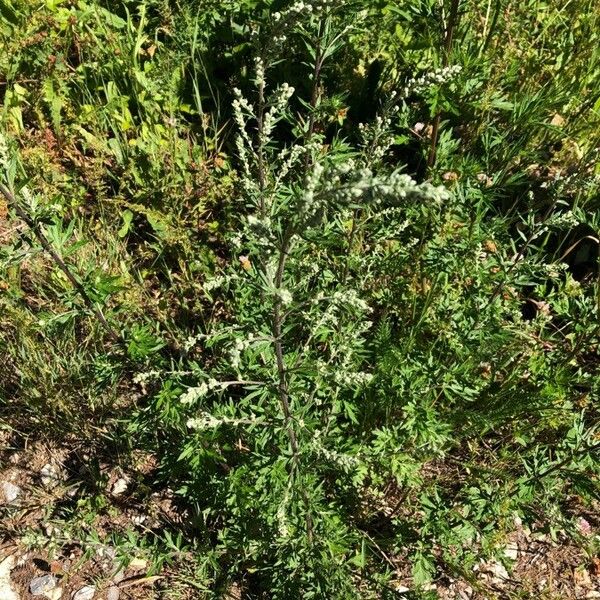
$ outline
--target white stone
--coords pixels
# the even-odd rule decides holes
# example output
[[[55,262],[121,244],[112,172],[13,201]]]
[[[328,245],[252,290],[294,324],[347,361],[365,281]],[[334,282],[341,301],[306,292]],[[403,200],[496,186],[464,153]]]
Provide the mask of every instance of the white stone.
[[[124,478],[119,478],[114,484],[112,489],[112,493],[115,497],[116,496],[123,494],[127,489],[128,485],[128,480]]]
[[[46,594],[46,599],[49,600],[61,600],[63,591],[61,587],[56,587]]]
[[[2,498],[6,504],[10,504],[14,503],[18,498],[22,491],[20,487],[10,482],[2,482],[0,485],[0,490]]]
[[[15,557],[12,555],[0,562],[0,598],[3,600],[20,600],[19,596],[12,586],[10,575],[11,571],[15,566]]]
[[[115,586],[113,586],[107,589],[106,600],[119,600],[120,592],[119,588]]]
[[[141,525],[146,521],[148,517],[145,515],[133,515],[131,519],[134,524],[137,525]]]
[[[99,546],[96,550],[96,555],[100,558],[106,558],[112,560],[114,560],[116,556],[116,551],[113,547],[109,546]]]
[[[500,562],[495,562],[490,565],[490,572],[499,580],[507,580],[510,578],[508,573],[506,569]]]
[[[96,590],[95,586],[89,585],[83,587],[74,593],[72,597],[73,600],[93,600]]]
[[[131,560],[128,566],[130,570],[135,571],[145,570],[146,569],[148,564],[146,560],[142,558],[133,558],[135,559]]]
[[[519,553],[519,549],[517,544],[513,542],[511,542],[505,547],[504,551],[504,555],[511,560],[516,560],[518,557]]]
[[[60,474],[58,470],[53,464],[47,463],[42,468],[40,472],[42,484],[47,487],[56,486],[60,481]]]
[[[29,590],[33,596],[44,596],[48,597],[50,593],[56,588],[57,584],[56,578],[52,575],[48,574],[43,576],[34,578],[30,583]]]
[[[461,600],[470,600],[473,594],[473,590],[470,586],[466,586],[465,588],[459,591],[459,593]]]

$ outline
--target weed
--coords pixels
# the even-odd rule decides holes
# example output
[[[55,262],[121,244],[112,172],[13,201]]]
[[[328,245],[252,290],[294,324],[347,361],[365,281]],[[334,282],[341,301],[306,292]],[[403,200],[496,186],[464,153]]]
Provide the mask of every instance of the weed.
[[[68,486],[56,490],[36,523],[10,529],[10,536],[58,555],[75,539],[88,562],[105,546],[171,579],[154,581],[156,597],[341,598],[395,598],[406,585],[414,598],[442,597],[447,576],[462,579],[485,598],[495,593],[482,565],[508,563],[503,551],[516,526],[544,527],[555,540],[573,540],[594,558],[598,468],[598,174],[599,15],[589,0],[567,3],[491,1],[343,2],[338,0],[190,2],[13,1],[0,2],[0,182],[5,201],[0,204],[0,416],[10,444],[25,447],[27,438],[70,447]],[[537,592],[526,583],[503,591],[514,598]],[[61,526],[62,535],[42,533],[48,520]]]

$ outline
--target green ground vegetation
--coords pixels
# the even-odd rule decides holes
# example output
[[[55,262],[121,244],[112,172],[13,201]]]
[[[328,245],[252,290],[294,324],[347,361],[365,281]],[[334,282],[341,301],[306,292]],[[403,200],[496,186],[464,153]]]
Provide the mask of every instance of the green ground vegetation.
[[[156,491],[171,489],[180,520],[155,528],[119,528],[111,534],[125,556],[135,546],[153,559],[153,569],[180,568],[181,588],[164,589],[160,597],[219,597],[235,583],[251,598],[392,598],[399,569],[411,574],[414,598],[436,596],[423,588],[443,572],[468,578],[479,559],[496,555],[517,516],[581,538],[575,516],[599,498],[599,273],[600,14],[596,1],[510,0],[367,0],[286,2],[277,0],[0,0],[0,182],[10,194],[0,201],[0,424],[15,445],[38,439],[85,450],[89,476],[68,501],[49,505],[48,515],[83,544],[98,538],[95,517],[118,512],[103,482],[100,462],[126,470],[142,452],[155,466],[130,489],[141,505]],[[588,540],[580,539],[591,559],[598,549]]]

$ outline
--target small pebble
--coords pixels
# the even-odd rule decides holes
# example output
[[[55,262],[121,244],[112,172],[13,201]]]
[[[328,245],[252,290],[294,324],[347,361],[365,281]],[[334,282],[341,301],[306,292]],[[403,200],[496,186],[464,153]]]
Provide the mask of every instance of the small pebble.
[[[62,598],[63,589],[60,587],[56,587],[46,594],[46,599],[49,600],[61,600]]]
[[[43,466],[40,472],[42,484],[47,487],[56,486],[60,481],[59,472],[55,466],[49,463]]]
[[[5,503],[10,504],[14,503],[20,495],[22,491],[20,487],[12,483],[8,482],[2,482],[0,485],[0,491]]]
[[[514,519],[514,523],[517,528],[518,528],[522,527],[523,523],[523,522],[520,516],[516,514],[515,513],[513,521]]]
[[[133,558],[135,559],[131,560],[128,566],[130,570],[135,571],[145,570],[146,569],[148,564],[146,560],[142,558]]]
[[[128,485],[128,480],[124,478],[119,478],[114,484],[112,489],[112,493],[115,497],[116,496],[123,494],[127,489]]]
[[[29,589],[32,595],[37,596],[46,595],[56,588],[57,582],[56,578],[53,575],[49,574],[43,576],[34,578],[30,583]]]
[[[131,519],[134,524],[139,525],[143,524],[147,519],[147,515],[134,515]]]
[[[116,556],[116,551],[113,547],[109,546],[99,546],[96,551],[96,555],[100,558],[105,558],[110,560],[114,560]]]
[[[495,580],[500,583],[504,580],[508,580],[510,577],[506,569],[502,564],[498,562],[491,563],[491,568],[490,570],[493,575]]]
[[[108,588],[107,591],[106,599],[109,600],[118,600],[120,595],[120,591],[118,587],[114,586]]]
[[[116,572],[112,578],[113,583],[120,583],[125,577],[124,571],[121,568],[120,570]]]
[[[466,586],[465,588],[459,591],[459,593],[461,600],[470,600],[473,594],[473,590],[470,586]]]
[[[515,560],[518,558],[519,550],[518,545],[513,542],[511,542],[505,547],[504,551],[504,555],[511,560]]]
[[[95,586],[89,585],[83,587],[74,593],[72,597],[73,600],[92,600],[95,594],[96,590]]]

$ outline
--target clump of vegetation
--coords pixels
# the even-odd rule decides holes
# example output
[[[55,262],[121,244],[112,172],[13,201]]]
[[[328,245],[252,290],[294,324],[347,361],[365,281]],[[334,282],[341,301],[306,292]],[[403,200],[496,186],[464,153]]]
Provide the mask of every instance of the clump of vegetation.
[[[45,518],[51,518],[82,545],[96,544],[103,535],[128,555],[132,546],[152,557],[154,569],[180,569],[179,580],[156,597],[181,597],[187,585],[197,597],[221,597],[233,588],[249,598],[392,598],[407,581],[413,597],[437,598],[431,583],[449,576],[474,583],[473,567],[501,556],[516,520],[578,539],[593,560],[597,545],[582,534],[580,520],[598,499],[599,246],[600,16],[590,0],[578,0],[560,8],[551,2],[271,0],[28,1],[0,1],[0,184],[0,352],[0,419],[10,447],[41,439],[72,449],[83,469],[72,475],[75,494],[50,504]],[[137,473],[129,498],[141,506],[168,490],[172,516],[152,528],[122,526],[106,483],[112,468]]]

